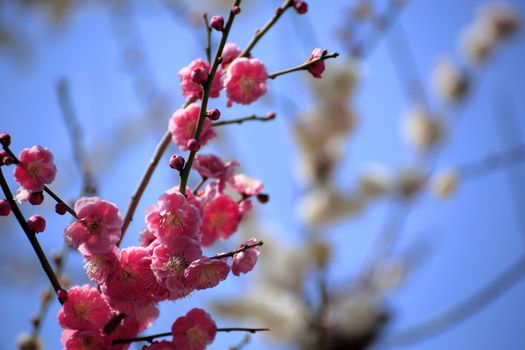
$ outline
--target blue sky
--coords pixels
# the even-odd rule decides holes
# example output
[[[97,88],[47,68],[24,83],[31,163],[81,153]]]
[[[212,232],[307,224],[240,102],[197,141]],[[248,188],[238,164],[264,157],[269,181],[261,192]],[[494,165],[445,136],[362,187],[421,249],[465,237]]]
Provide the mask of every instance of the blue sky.
[[[15,151],[36,144],[48,146],[56,156],[59,172],[53,187],[66,198],[76,198],[79,184],[78,173],[71,161],[71,149],[56,98],[55,83],[62,76],[70,82],[72,99],[96,168],[101,197],[118,204],[123,212],[130,194],[135,187],[171,113],[183,100],[178,87],[177,71],[195,58],[203,55],[203,32],[194,32],[157,2],[136,3],[130,17],[132,22],[116,22],[118,14],[101,5],[84,5],[62,24],[53,27],[39,11],[23,12],[12,4],[0,6],[0,20],[24,34],[31,55],[25,58],[0,50],[0,129],[11,133]],[[511,183],[523,174],[524,166],[516,166],[506,172],[498,171],[462,184],[453,200],[442,202],[424,193],[407,219],[399,246],[400,250],[421,239],[430,243],[433,251],[402,288],[388,300],[396,319],[388,331],[394,332],[417,323],[466,298],[523,255],[525,227],[520,226],[521,209],[514,201],[523,198],[523,183]],[[458,37],[463,26],[472,21],[481,2],[472,0],[455,1],[413,0],[407,5],[393,29],[360,65],[362,80],[355,100],[359,117],[359,127],[348,143],[349,152],[340,173],[342,183],[349,186],[365,162],[381,162],[394,166],[410,163],[414,156],[399,134],[402,112],[409,106],[385,43],[401,30],[405,32],[422,80],[431,95],[430,76],[438,57],[445,53],[459,60]],[[273,200],[260,209],[263,225],[292,245],[299,239],[299,222],[292,214],[297,195],[292,165],[296,156],[287,120],[312,106],[306,85],[310,79],[301,74],[271,82],[270,89],[295,101],[290,109],[277,98],[269,98],[248,107],[234,108],[232,117],[275,110],[279,118],[274,123],[237,125],[227,131],[229,157],[239,157],[246,173],[264,181]],[[474,160],[522,141],[525,80],[525,41],[522,34],[501,49],[478,77],[471,102],[453,115],[457,122],[442,150],[436,167],[441,168]],[[13,220],[2,218],[0,224],[1,247],[0,298],[1,315],[0,348],[13,349],[16,335],[29,328],[28,318],[38,307],[38,293],[48,282],[31,268],[35,261],[27,241]],[[342,15],[351,2],[334,0],[329,3],[311,0],[309,13],[302,17],[288,14],[252,53],[264,61],[271,72],[301,63],[314,47],[319,46],[345,54],[344,47],[333,33],[345,22]],[[525,283],[521,281],[494,302],[466,321],[442,334],[402,349],[521,349],[525,347],[524,322]],[[344,242],[350,251],[338,251],[331,277],[335,279],[356,274],[363,265],[384,222],[389,202],[379,202],[356,219],[344,222],[328,230],[329,240]],[[138,128],[147,132],[134,143],[116,144],[114,128],[130,125],[144,113],[146,96],[152,92],[164,92],[168,113]],[[222,287],[183,301],[162,306],[163,315],[151,332],[167,330],[175,317],[216,294],[227,297],[247,287],[248,280],[232,279]],[[265,22],[279,1],[248,2],[232,31],[231,40],[242,46],[249,40],[255,28]],[[176,184],[177,179],[167,166],[160,166],[140,205],[125,244],[133,244],[142,225],[140,214],[164,190]],[[58,250],[68,218],[53,216],[50,200],[42,207],[24,206],[24,213],[45,212],[49,227],[40,240],[47,251]],[[123,47],[136,44],[146,56],[147,63],[134,67],[131,75],[122,60]],[[59,328],[52,319],[58,308],[54,305],[43,331],[49,349],[58,348]],[[499,130],[509,123],[509,115],[501,105],[509,106],[519,118],[513,133],[501,137]],[[219,349],[238,342],[242,335],[220,335],[210,349]],[[73,279],[83,282],[80,259],[74,255],[68,269]],[[264,349],[268,346],[256,336],[249,349]],[[513,4],[524,16],[525,3],[515,0]],[[232,325],[233,320],[220,320],[220,325]],[[146,81],[139,82],[131,76],[146,77]],[[136,94],[137,86],[142,87],[146,93]]]

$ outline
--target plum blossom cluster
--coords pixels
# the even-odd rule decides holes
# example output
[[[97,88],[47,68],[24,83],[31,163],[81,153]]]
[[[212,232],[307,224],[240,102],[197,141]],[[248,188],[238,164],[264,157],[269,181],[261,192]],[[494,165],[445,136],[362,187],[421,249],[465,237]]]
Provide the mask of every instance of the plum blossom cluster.
[[[227,256],[205,257],[201,248],[230,237],[237,229],[243,217],[251,209],[251,197],[258,195],[263,187],[261,182],[234,172],[237,162],[223,163],[216,155],[198,156],[195,166],[203,176],[213,179],[200,193],[194,194],[188,188],[185,196],[175,187],[162,194],[156,203],[147,208],[145,217],[146,227],[140,235],[140,245],[121,249],[117,245],[120,239],[123,221],[115,205],[96,197],[82,197],[76,203],[74,208],[78,218],[65,229],[65,239],[68,244],[77,248],[84,257],[86,273],[99,288],[87,286],[69,288],[66,299],[59,313],[59,323],[64,328],[63,342],[66,349],[76,349],[78,344],[110,344],[116,340],[136,337],[139,332],[146,330],[159,315],[158,303],[165,300],[175,301],[195,291],[215,287],[229,275],[230,269],[236,275],[250,271],[254,266],[259,252],[255,246],[234,254],[230,267]],[[192,343],[205,344],[212,341],[215,333],[209,330],[216,326],[208,315],[205,320],[214,326],[206,326],[202,332],[193,329],[190,322],[202,322],[203,311],[195,311],[187,315],[187,321],[182,320],[174,325],[174,344]],[[103,332],[110,319],[119,314],[124,314],[125,318],[110,334]],[[239,195],[237,200],[224,192],[226,188]],[[100,348],[125,349],[130,344],[121,344],[117,346]],[[193,345],[185,348],[200,349],[205,347]],[[257,241],[249,240],[246,245],[254,245]]]
[[[228,108],[236,104],[249,105],[265,95],[268,89],[267,81],[280,75],[303,70],[320,79],[325,69],[324,59],[337,57],[337,53],[329,55],[327,51],[315,48],[305,63],[270,75],[261,59],[252,58],[251,51],[257,42],[287,9],[292,8],[299,14],[307,13],[307,2],[286,0],[276,11],[274,17],[258,32],[244,50],[226,41],[234,17],[240,13],[240,0],[235,0],[227,22],[221,16],[213,16],[207,27],[223,33],[214,59],[197,59],[179,71],[181,92],[188,101],[173,114],[168,123],[168,136],[181,151],[190,151],[188,158],[173,154],[168,165],[180,173],[180,184],[162,193],[156,202],[147,207],[144,218],[145,227],[139,236],[139,245],[121,248],[120,244],[131,220],[137,204],[158,161],[150,165],[124,217],[115,204],[98,197],[80,197],[72,209],[47,187],[55,178],[57,172],[52,153],[46,147],[36,146],[22,150],[17,159],[9,149],[10,135],[0,133],[0,141],[3,147],[0,166],[15,164],[14,179],[20,186],[15,197],[19,203],[27,201],[35,205],[43,202],[45,190],[57,203],[55,209],[58,214],[70,213],[74,220],[65,228],[64,240],[67,245],[78,250],[84,259],[86,273],[94,285],[73,286],[65,291],[40,248],[35,233],[45,231],[46,223],[42,216],[34,216],[25,222],[1,172],[2,188],[8,199],[0,201],[0,215],[9,215],[12,209],[33,246],[62,306],[58,313],[58,322],[63,329],[61,340],[65,350],[90,349],[127,349],[140,332],[146,331],[159,315],[158,303],[168,300],[176,301],[196,291],[215,287],[227,278],[231,271],[235,276],[248,273],[255,267],[262,242],[252,238],[232,252],[206,256],[202,250],[231,237],[252,208],[254,199],[265,204],[269,198],[262,182],[237,171],[240,162],[234,160],[226,162],[216,155],[196,153],[217,135],[216,126],[249,120],[273,120],[276,114],[271,113],[266,117],[254,116],[238,120],[216,122],[222,113],[217,109],[207,110],[208,99],[218,97],[224,89]],[[201,350],[214,340],[218,328],[209,314],[200,309],[193,309],[172,324],[172,340],[153,343],[143,349],[178,349]],[[192,191],[187,184],[191,171],[200,175],[201,181]],[[153,159],[160,159],[167,146],[159,148]]]

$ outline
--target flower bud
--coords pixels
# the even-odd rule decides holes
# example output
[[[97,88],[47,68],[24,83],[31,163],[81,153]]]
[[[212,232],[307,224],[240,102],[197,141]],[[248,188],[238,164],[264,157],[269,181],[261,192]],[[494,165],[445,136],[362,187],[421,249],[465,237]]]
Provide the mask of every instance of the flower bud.
[[[10,214],[11,210],[10,204],[9,203],[6,199],[2,199],[1,201],[0,199],[0,216],[6,216]]]
[[[0,143],[5,147],[9,146],[11,142],[11,138],[9,134],[5,133],[0,133]]]
[[[177,154],[175,154],[171,156],[169,162],[169,166],[173,169],[180,171],[182,171],[184,167],[185,163],[185,159],[181,156]]]
[[[305,14],[308,10],[308,5],[306,2],[302,1],[295,1],[293,5],[298,14]]]
[[[67,211],[67,205],[64,203],[57,203],[55,206],[55,212],[60,215],[64,215]]]
[[[271,112],[267,114],[265,118],[267,120],[274,120],[276,118],[276,114],[275,112]]]
[[[260,193],[258,194],[257,195],[257,199],[261,204],[265,204],[266,203],[269,201],[269,195],[264,193]]]
[[[224,28],[224,18],[221,16],[213,16],[210,21],[210,27],[218,31],[222,31]]]
[[[188,139],[187,146],[186,144],[188,150],[189,150],[192,152],[198,152],[200,149],[201,145],[199,141],[195,139],[190,139],[189,141]]]
[[[213,110],[208,110],[206,114],[207,117],[212,120],[215,121],[219,119],[221,114],[219,110],[217,109],[211,109]]]
[[[235,15],[239,14],[241,11],[240,7],[238,6],[233,6],[231,10],[232,14]]]
[[[191,79],[195,84],[202,85],[206,84],[208,78],[208,74],[207,70],[201,67],[198,67],[191,71]]]
[[[32,215],[27,222],[27,224],[31,230],[37,233],[42,232],[45,230],[46,226],[46,222],[44,218],[42,216],[38,215]]]
[[[44,198],[43,192],[41,191],[37,191],[39,192],[32,192],[29,197],[29,202],[33,205],[39,205],[43,202]]]

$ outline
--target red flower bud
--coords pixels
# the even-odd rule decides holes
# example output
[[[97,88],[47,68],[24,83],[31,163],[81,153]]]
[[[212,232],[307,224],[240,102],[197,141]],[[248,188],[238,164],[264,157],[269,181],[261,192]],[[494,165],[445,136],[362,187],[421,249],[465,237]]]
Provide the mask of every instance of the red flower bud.
[[[213,110],[208,110],[206,114],[207,117],[212,120],[215,121],[219,119],[221,114],[219,110],[217,109],[211,109]]]
[[[198,67],[191,71],[191,79],[195,84],[202,85],[206,84],[208,78],[208,74],[207,70],[201,67]]]
[[[187,146],[188,150],[189,150],[192,152],[196,152],[200,150],[201,145],[199,141],[195,139],[190,139],[189,141],[188,139]]]
[[[10,214],[11,210],[10,204],[9,203],[6,199],[2,199],[1,201],[0,199],[0,216],[6,216]]]
[[[44,218],[42,216],[38,215],[32,215],[27,222],[27,224],[31,230],[37,233],[42,232],[45,230],[46,226],[46,222]]]
[[[33,192],[30,194],[29,201],[32,205],[39,205],[43,202],[44,198],[43,192],[41,191],[37,192]]]
[[[175,154],[171,156],[169,162],[169,166],[173,169],[180,171],[182,171],[184,167],[185,161],[185,159],[181,156],[177,154]]]
[[[222,31],[224,28],[224,18],[221,16],[213,16],[210,21],[210,27],[218,31]]]

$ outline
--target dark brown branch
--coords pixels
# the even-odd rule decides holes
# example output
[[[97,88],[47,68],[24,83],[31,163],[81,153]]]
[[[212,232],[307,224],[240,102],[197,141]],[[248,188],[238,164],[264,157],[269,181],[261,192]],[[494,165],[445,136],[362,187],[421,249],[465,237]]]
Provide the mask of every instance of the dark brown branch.
[[[144,341],[149,342],[153,342],[157,338],[171,336],[173,332],[164,332],[166,333],[161,333],[145,336],[127,339],[118,339],[113,341],[113,345],[118,344],[123,344],[127,343]],[[231,327],[229,328],[217,328],[217,332],[228,332],[239,331],[251,333],[255,333],[265,331],[269,331],[269,328],[247,328]]]
[[[29,228],[27,222],[13,197],[0,166],[0,184],[5,196],[11,207],[11,209],[23,231],[30,242],[45,273],[54,289],[55,293],[63,289],[60,284],[39,243],[36,237],[36,233]]]
[[[221,259],[229,257],[233,257],[233,255],[234,255],[241,252],[258,246],[262,246],[264,243],[263,241],[259,241],[253,244],[246,245],[233,251],[226,253],[219,254],[209,258],[212,259]]]

